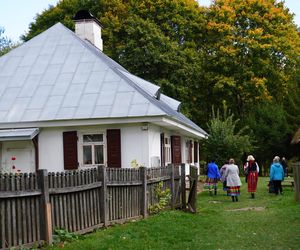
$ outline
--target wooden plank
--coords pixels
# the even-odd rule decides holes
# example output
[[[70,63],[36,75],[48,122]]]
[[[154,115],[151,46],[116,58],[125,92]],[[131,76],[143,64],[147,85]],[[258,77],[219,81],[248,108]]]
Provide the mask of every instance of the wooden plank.
[[[105,225],[103,226],[107,226],[108,222],[108,218],[107,203],[107,191],[108,193],[107,186],[107,179],[106,170],[105,166],[98,166],[98,170],[97,168],[99,178],[98,181],[98,182],[102,183],[100,190],[100,202],[99,200],[100,206],[100,210],[101,222]]]
[[[49,187],[47,174],[47,170],[38,170],[38,185],[40,190],[41,188],[42,193],[40,201],[40,223],[42,223],[40,228],[41,234],[41,239],[45,240],[48,244],[52,244],[52,230],[53,229],[49,230],[49,223],[51,226],[51,218],[49,222],[49,211],[48,207],[49,201]],[[51,217],[51,212],[50,215]]]
[[[67,205],[66,194],[60,194],[61,199],[63,210],[62,217],[63,215],[63,222],[61,226],[62,226],[62,228],[68,229],[68,225],[67,210]],[[60,176],[61,183],[61,187],[64,188],[66,185],[66,177],[64,173],[61,173]]]
[[[83,219],[84,215],[83,212],[84,214],[83,206],[82,201],[83,203],[83,192],[79,192],[79,211],[78,209],[79,213],[79,230],[82,230],[84,227],[84,223]],[[83,184],[82,181],[81,177],[82,175],[82,171],[80,171],[79,173],[78,171],[77,180],[77,185],[79,186]]]
[[[23,191],[1,191],[0,195],[0,199],[11,198],[18,198],[25,197],[36,196],[40,196],[42,194],[40,190],[33,191],[29,190],[25,190]]]
[[[21,198],[21,205],[22,221],[23,237],[22,244],[27,243],[29,243],[28,238],[28,219],[29,219],[26,215],[26,200],[25,198]],[[20,188],[21,190],[25,190],[24,176],[20,176],[20,180],[19,178],[20,184]],[[20,224],[19,226],[21,226]],[[19,244],[20,246],[20,243]]]
[[[146,168],[144,167],[140,167],[140,181],[142,182],[141,189],[141,197],[140,201],[141,209],[141,214],[143,217],[147,217],[148,213],[147,215],[147,183]]]
[[[107,184],[107,186],[139,186],[143,183],[140,181],[109,181]],[[153,182],[157,181],[158,183],[158,179],[154,180],[153,181]]]
[[[84,185],[74,186],[62,188],[53,188],[49,189],[49,193],[52,194],[63,194],[79,192],[86,191],[84,190],[89,190],[101,187],[102,183],[100,182],[94,182],[96,183],[92,183]]]
[[[185,179],[186,177],[185,168],[185,164],[183,164],[185,163],[181,164],[181,180],[180,178],[181,186],[181,197],[182,209],[186,209],[186,183]]]
[[[17,232],[17,228],[16,213],[16,205],[17,201],[16,199],[12,199],[11,202],[11,214],[12,226],[11,230],[13,231],[11,232],[12,238],[12,246],[16,246],[17,244],[18,238],[17,240],[17,235],[13,234],[16,232]],[[11,175],[10,181],[11,187],[11,191],[15,191],[15,185],[16,177],[15,175]],[[20,225],[21,227],[21,222]]]

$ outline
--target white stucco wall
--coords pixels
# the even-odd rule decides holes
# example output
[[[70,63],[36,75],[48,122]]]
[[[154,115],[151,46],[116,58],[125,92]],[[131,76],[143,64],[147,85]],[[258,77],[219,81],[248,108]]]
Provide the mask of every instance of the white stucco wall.
[[[103,126],[76,127],[68,128],[46,128],[42,129],[39,135],[39,167],[41,168],[48,169],[48,171],[64,171],[63,146],[63,140],[62,136],[64,131],[77,131],[79,139],[78,144],[78,159],[80,168],[84,168],[82,165],[82,152],[80,142],[82,133],[103,133],[105,146],[104,147],[105,162],[107,161],[106,157],[107,153],[106,145],[106,129],[121,129],[121,157],[122,167],[131,167],[131,161],[135,159],[139,165],[150,166],[151,160],[149,150],[149,134],[151,134],[152,142],[156,144],[151,146],[151,155],[160,156],[160,134],[157,128],[155,133],[151,132],[141,124],[136,124],[134,125],[123,125],[119,127],[115,126],[111,126],[107,127]]]
[[[42,129],[39,135],[39,168],[42,169],[48,169],[46,170],[56,172],[60,172],[64,170],[63,151],[63,143],[62,134],[64,130],[61,128],[45,128],[43,129]]]
[[[121,129],[121,151],[122,167],[131,167],[131,164],[132,160],[136,160],[139,165],[143,165],[147,166],[148,164],[149,153],[148,146],[148,130],[145,130],[145,126],[144,128],[141,123],[136,125],[128,126],[123,126]]]
[[[149,125],[149,131],[148,135],[149,141],[149,158],[148,165],[146,166],[153,167],[159,167],[161,162],[161,144],[160,140],[161,128],[157,126],[153,125]]]
[[[35,152],[33,144],[31,140],[26,140],[24,141],[6,141],[1,143],[1,167],[0,171],[7,173],[15,173],[19,172],[26,173],[35,171]]]
[[[173,132],[162,128],[156,125],[136,123],[136,124],[127,125],[103,126],[105,125],[93,126],[63,127],[49,128],[41,128],[39,135],[39,169],[47,169],[48,171],[59,172],[64,170],[63,145],[63,132],[68,131],[77,131],[78,137],[78,159],[80,168],[85,168],[82,163],[82,154],[81,139],[83,133],[104,133],[104,147],[105,163],[107,162],[106,133],[106,129],[121,129],[121,159],[122,167],[131,167],[131,162],[135,159],[139,165],[143,165],[147,167],[156,166],[160,166],[161,155],[160,134],[164,133],[169,136],[173,135]],[[181,136],[182,157],[182,161],[186,162],[186,141],[187,137]],[[32,171],[35,171],[34,160],[34,149],[32,141],[27,141],[27,145],[23,145],[24,148],[30,148],[31,152],[31,159],[33,159]],[[3,142],[1,147],[2,165],[5,158],[4,152],[7,151],[8,146],[13,146]],[[186,171],[189,172],[189,165],[186,164]]]

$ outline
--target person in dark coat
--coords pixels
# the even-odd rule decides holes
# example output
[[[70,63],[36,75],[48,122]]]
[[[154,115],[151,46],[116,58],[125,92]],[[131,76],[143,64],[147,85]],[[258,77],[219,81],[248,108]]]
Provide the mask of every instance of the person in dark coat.
[[[273,160],[273,162],[270,168],[270,182],[273,182],[274,187],[274,191],[277,196],[279,193],[283,194],[282,190],[282,186],[281,183],[284,179],[284,171],[282,166],[280,163],[280,158],[277,156],[275,156]]]
[[[283,158],[282,156],[281,163],[282,166],[286,177],[288,177],[288,166],[287,161],[284,156]]]

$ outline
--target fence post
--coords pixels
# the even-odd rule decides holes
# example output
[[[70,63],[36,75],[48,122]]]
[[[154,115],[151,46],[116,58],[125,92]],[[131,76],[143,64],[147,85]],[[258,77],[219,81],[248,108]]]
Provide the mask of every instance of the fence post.
[[[143,217],[147,217],[148,213],[147,215],[147,177],[146,172],[147,174],[146,167],[140,167],[140,179],[142,183],[141,186],[141,199],[140,203],[141,207],[141,211],[140,212]]]
[[[101,181],[100,198],[100,211],[101,223],[102,221],[105,227],[108,225],[108,220],[107,201],[107,178],[106,167],[102,165],[100,166],[98,166],[98,180]]]
[[[293,165],[293,172],[294,182],[295,198],[297,202],[300,202],[300,163],[298,162]]]
[[[170,170],[171,183],[170,183],[171,199],[171,208],[174,209],[175,207],[175,179],[174,166],[173,164],[169,164],[168,167]]]
[[[39,169],[37,173],[38,188],[40,189],[42,193],[40,199],[40,227],[41,239],[46,241],[49,244],[53,243],[52,242],[52,225],[51,210],[51,206],[49,196],[49,190],[48,175],[47,170],[43,169]]]
[[[181,187],[182,191],[181,189],[182,198],[181,196],[182,200],[182,209],[186,209],[186,179],[185,181],[186,176],[185,167],[185,163],[182,163],[181,166]]]

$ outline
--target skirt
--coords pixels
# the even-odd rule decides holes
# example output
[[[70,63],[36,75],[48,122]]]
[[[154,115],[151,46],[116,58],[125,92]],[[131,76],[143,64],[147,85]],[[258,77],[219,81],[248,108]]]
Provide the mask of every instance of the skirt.
[[[256,172],[249,172],[248,176],[247,177],[248,188],[248,192],[253,193],[255,193],[257,188],[258,177],[258,173]]]
[[[230,187],[227,187],[227,195],[230,196],[240,196],[240,186],[234,186]]]
[[[217,189],[217,187],[218,179],[216,178],[207,178],[205,182],[204,187],[206,189]]]

